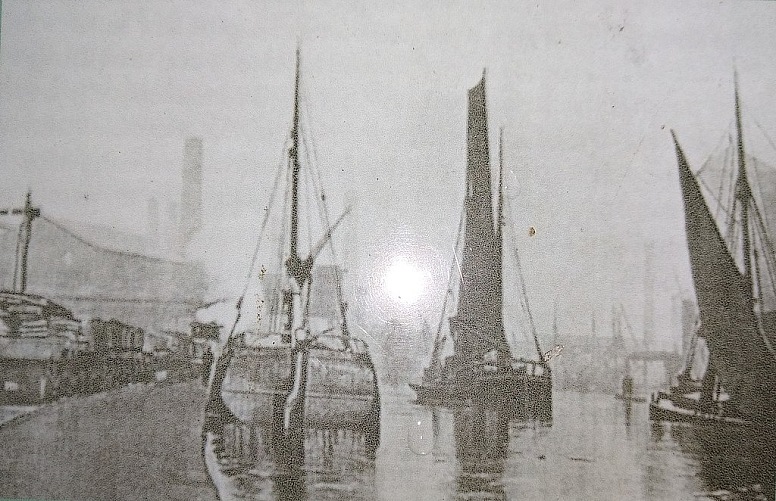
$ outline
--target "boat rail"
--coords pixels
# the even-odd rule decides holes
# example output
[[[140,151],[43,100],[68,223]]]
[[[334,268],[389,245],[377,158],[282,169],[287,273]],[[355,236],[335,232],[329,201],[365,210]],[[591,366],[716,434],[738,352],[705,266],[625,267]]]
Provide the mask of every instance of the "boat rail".
[[[511,363],[511,368],[516,369],[523,367],[533,376],[548,376],[550,371],[547,362],[527,359],[522,358],[513,359]],[[530,371],[527,370],[530,366]]]
[[[517,370],[524,369],[527,376],[549,376],[550,370],[547,363],[548,362],[521,358],[514,358],[510,360],[508,365],[499,365],[495,363],[486,361],[480,362],[475,367],[485,372],[498,372],[504,370],[508,367],[513,370]]]

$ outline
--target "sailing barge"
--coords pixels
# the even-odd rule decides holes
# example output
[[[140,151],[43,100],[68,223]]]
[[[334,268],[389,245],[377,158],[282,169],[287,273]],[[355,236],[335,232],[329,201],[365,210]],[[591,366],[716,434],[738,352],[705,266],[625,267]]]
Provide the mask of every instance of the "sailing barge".
[[[331,312],[338,323],[325,322],[323,328],[319,318],[312,319],[309,312],[314,261],[325,245],[331,243],[331,235],[345,213],[331,227],[325,217],[326,233],[305,258],[300,255],[299,234],[301,208],[300,187],[304,172],[301,160],[312,156],[303,154],[300,130],[300,64],[297,52],[293,122],[284,177],[289,180],[286,199],[289,204],[283,213],[290,217],[284,226],[291,231],[281,234],[282,241],[288,243],[284,251],[282,282],[279,287],[270,290],[275,297],[267,298],[267,303],[279,306],[270,310],[269,330],[265,332],[231,332],[222,354],[217,361],[211,379],[211,400],[208,409],[210,420],[236,419],[242,422],[264,427],[283,437],[299,436],[305,429],[348,429],[362,433],[368,446],[374,449],[379,445],[380,429],[380,398],[375,370],[367,345],[349,334],[339,281],[336,288],[338,311]],[[318,203],[326,202],[319,192],[317,196]],[[238,301],[238,319],[242,302]]]
[[[498,186],[498,204],[495,219],[493,212],[484,71],[481,81],[468,91],[468,146],[465,200],[458,240],[464,231],[463,251],[460,266],[450,278],[459,277],[457,314],[449,319],[449,331],[454,347],[454,354],[442,361],[442,349],[446,336],[442,331],[447,300],[443,309],[443,316],[438,327],[430,364],[425,370],[421,384],[409,384],[417,396],[418,403],[448,406],[467,405],[483,405],[510,411],[514,415],[537,417],[549,420],[552,414],[552,381],[550,367],[543,358],[535,331],[534,338],[539,359],[535,360],[513,357],[504,332],[502,267],[503,255],[503,177],[500,166]]]
[[[705,341],[709,354],[705,374],[701,380],[692,380],[687,369],[679,378],[679,383],[668,391],[659,392],[650,404],[650,420],[763,426],[776,430],[776,309],[772,303],[776,294],[774,249],[761,210],[754,197],[747,167],[748,159],[744,148],[738,87],[736,81],[735,92],[736,143],[734,148],[737,162],[736,182],[731,193],[733,204],[727,211],[728,232],[719,227],[700,189],[699,179],[691,170],[676,136],[672,130],[684,203],[687,241],[700,320],[697,336]],[[694,358],[694,344],[688,359],[691,364]]]

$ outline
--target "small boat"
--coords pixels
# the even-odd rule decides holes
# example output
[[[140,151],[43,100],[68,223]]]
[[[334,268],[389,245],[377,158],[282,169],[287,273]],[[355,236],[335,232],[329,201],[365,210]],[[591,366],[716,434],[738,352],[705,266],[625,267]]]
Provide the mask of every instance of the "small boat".
[[[289,218],[282,226],[280,241],[285,242],[279,284],[265,288],[265,302],[270,305],[269,328],[265,330],[235,332],[245,294],[238,300],[238,317],[211,374],[208,423],[234,419],[273,430],[277,437],[302,436],[306,429],[349,429],[362,433],[373,450],[380,444],[380,398],[375,370],[367,344],[350,335],[346,319],[346,306],[337,281],[335,309],[324,322],[311,316],[309,310],[316,257],[331,240],[331,235],[347,212],[330,226],[327,215],[323,223],[327,229],[318,243],[311,248],[307,257],[300,256],[299,233],[303,205],[300,201],[300,185],[305,178],[302,160],[312,156],[303,154],[300,125],[300,64],[297,50],[294,109],[287,165],[282,166],[277,179],[289,179],[284,212]],[[317,204],[325,203],[325,197],[317,193]]]
[[[704,181],[691,171],[676,135],[672,130],[683,197],[688,249],[700,320],[697,335],[708,349],[707,367],[701,380],[692,380],[686,372],[670,391],[658,393],[650,404],[650,420],[681,421],[735,424],[747,422],[772,429],[776,428],[776,354],[774,347],[776,340],[776,286],[773,275],[776,256],[762,210],[757,202],[751,181],[760,179],[749,173],[748,167],[757,169],[758,161],[747,155],[744,146],[738,87],[736,77],[735,92],[736,143],[730,145],[728,158],[737,160],[735,181],[722,197],[711,195],[716,200],[732,199],[732,206],[724,208],[724,222],[717,220],[701,190]]]
[[[460,248],[463,233],[462,259],[455,257],[454,266],[432,352],[430,365],[426,368],[421,382],[410,384],[417,396],[417,403],[451,406],[466,405],[484,405],[507,409],[551,419],[552,409],[552,381],[550,367],[544,359],[535,330],[533,334],[538,356],[537,360],[513,357],[505,335],[503,317],[502,251],[503,245],[503,168],[499,172],[497,213],[494,218],[493,210],[485,85],[485,72],[481,81],[468,92],[468,154],[466,181],[466,195],[459,228],[456,248]],[[454,354],[442,361],[442,347],[447,337],[442,328],[455,277],[460,277],[456,315],[449,318],[449,334],[454,346]]]

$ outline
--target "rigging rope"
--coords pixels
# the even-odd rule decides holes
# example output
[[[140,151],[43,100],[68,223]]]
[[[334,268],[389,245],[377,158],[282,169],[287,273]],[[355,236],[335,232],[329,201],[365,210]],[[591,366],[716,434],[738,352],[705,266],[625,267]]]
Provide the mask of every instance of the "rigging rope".
[[[760,179],[760,174],[759,165],[761,164],[760,160],[755,157],[750,157],[750,162],[754,167],[757,188],[759,196],[759,200],[763,200],[763,196],[761,188],[762,181]],[[771,228],[770,224],[768,220],[768,214],[764,212],[763,217],[766,228]]]
[[[284,200],[282,206],[280,237],[278,240],[277,260],[277,274],[274,281],[271,301],[273,301],[270,307],[270,328],[273,330],[279,330],[282,305],[280,304],[281,299],[278,295],[278,291],[281,289],[284,278],[283,270],[284,266],[284,255],[289,242],[286,238],[290,236],[288,230],[288,225],[290,218],[293,168],[290,163],[290,158],[287,158],[288,163],[286,171],[286,189],[284,192]]]
[[[756,315],[757,327],[759,333],[766,347],[772,356],[776,359],[776,352],[770,341],[764,331],[761,315]],[[758,236],[762,239],[763,233],[767,241],[772,257],[773,255],[773,246],[768,238],[767,233],[764,233],[766,229],[762,227],[763,223],[759,209],[756,204],[752,204],[755,211],[756,217],[762,232],[758,232]],[[771,269],[769,260],[766,258],[766,264],[771,280],[772,285],[773,283],[773,270]],[[759,267],[756,266],[755,270],[759,272]]]
[[[320,169],[317,168],[317,151],[312,137],[308,138],[306,129],[302,128],[302,144],[303,142],[306,157],[310,166],[309,174],[313,181],[314,187],[321,193],[320,197],[316,197],[318,204],[319,214],[326,227],[326,233],[329,237],[327,242],[334,263],[338,262],[334,241],[331,237],[332,226],[331,225]],[[342,280],[339,267],[335,265],[333,268],[334,272],[335,286],[338,303],[340,307],[340,312],[343,334],[350,335],[347,323],[346,311],[342,288]],[[309,111],[307,107],[306,100],[303,100],[303,106],[304,116],[309,119]],[[311,150],[313,158],[309,158]],[[318,184],[316,185],[316,176]]]
[[[717,144],[715,146],[711,151],[711,152],[703,163],[701,167],[697,172],[696,177],[703,171],[712,159],[715,154],[714,152],[717,151],[724,142],[725,139],[729,139],[729,141],[733,141],[730,137],[731,133],[734,123],[734,119],[731,119],[728,125],[727,130],[727,134],[722,134],[718,140]],[[725,149],[726,151],[729,146],[726,146]]]
[[[17,237],[15,256],[14,266],[13,283],[13,287],[14,291],[19,290],[18,281],[18,276],[20,264],[19,264],[21,253],[21,248],[22,234],[25,223],[26,222],[22,221],[19,226]]]
[[[438,345],[445,339],[442,333],[442,329],[447,312],[447,307],[448,301],[453,295],[453,291],[455,271],[457,263],[457,253],[461,243],[465,217],[465,205],[460,215],[455,245],[453,248],[453,258],[448,278],[447,288],[444,297],[439,321],[437,325],[434,342],[434,350],[431,354],[436,354]]]
[[[725,154],[723,160],[723,169],[733,164],[733,151],[731,147],[733,141],[731,135],[728,135],[728,145],[725,149]],[[723,196],[723,191],[725,187],[724,179],[719,182],[718,200],[721,200]],[[719,219],[719,213],[723,208],[722,204],[718,202],[717,207],[715,215],[715,219]],[[733,180],[733,172],[731,168],[730,173],[731,171],[730,184],[727,186],[732,186]],[[730,202],[731,200],[727,201]]]
[[[529,317],[530,313],[529,309],[525,303],[524,299],[521,295],[520,299],[519,303],[520,303],[521,310],[526,317],[526,318]],[[531,341],[525,329],[519,329],[522,334],[524,339],[527,343]],[[529,322],[529,326],[530,328],[530,324]]]
[[[179,261],[144,255],[136,252],[114,250],[93,243],[87,240],[60,223],[48,217],[41,215],[40,218],[52,225],[59,230],[65,233],[76,240],[80,243],[94,250],[111,254],[144,260],[179,265],[185,265],[186,263]]]
[[[722,204],[721,200],[717,198],[712,189],[702,178],[696,177],[696,178],[700,183],[701,186],[705,191],[717,204],[718,209],[717,214],[715,217],[716,220],[719,210],[721,210],[725,216],[732,217],[732,212],[723,204]]]
[[[697,318],[695,319],[693,331],[691,335],[690,345],[687,352],[684,357],[685,373],[690,374],[695,360],[695,354],[697,347],[699,326],[700,320]]]
[[[756,228],[758,230],[757,235],[760,239],[760,243],[766,245],[766,256],[764,259],[769,272],[769,276],[774,294],[776,294],[776,274],[774,273],[776,265],[773,261],[776,254],[773,243],[770,239],[767,228],[764,224],[763,219],[758,206],[752,203],[758,225]]]
[[[775,152],[776,150],[776,144],[770,137],[766,132],[765,130],[760,124],[757,120],[751,119],[760,130],[766,139],[766,140],[774,150]]]
[[[728,134],[729,143],[726,149],[722,167],[730,172],[728,183],[729,188],[726,192],[730,200],[726,207],[720,200],[723,192],[724,180],[720,182],[719,195],[715,197],[714,193],[708,185],[699,175],[703,169],[699,170],[696,176],[707,193],[717,204],[717,217],[720,210],[726,215],[725,242],[732,255],[738,254],[740,250],[735,244],[740,237],[741,230],[739,222],[741,209],[738,205],[735,186],[736,182],[736,169],[731,165],[735,160],[732,145],[732,137]],[[776,254],[767,230],[767,221],[763,216],[754,198],[752,198],[750,208],[754,211],[756,225],[752,228],[755,239],[768,250],[763,257],[754,248],[755,276],[758,295],[762,296],[763,292],[760,277],[760,268],[759,264],[761,257],[765,264],[772,290],[776,295],[776,265],[772,258]],[[761,315],[755,315],[756,328],[766,348],[771,355],[776,359],[776,352],[764,330],[762,323]],[[755,181],[759,180],[759,160],[750,156],[755,173]],[[756,185],[758,195],[762,200],[762,192],[758,181]],[[711,163],[711,155],[704,164],[704,168]],[[760,297],[761,302],[764,297]]]
[[[776,283],[774,269],[776,265],[774,262],[774,248],[769,236],[767,214],[760,211],[758,206],[753,199],[752,204],[755,214],[757,225],[755,228],[757,237],[759,238],[760,244],[765,250],[765,254],[763,258],[765,262],[770,286],[770,291],[776,296]],[[760,191],[759,171],[758,166],[760,162],[756,158],[752,157],[755,173],[760,201],[763,197],[761,189]],[[758,291],[762,296],[762,288],[758,285]],[[759,263],[756,262],[758,272],[759,274]]]
[[[313,231],[312,226],[312,217],[306,217],[307,241],[307,248],[310,249],[313,247],[312,236]],[[303,185],[305,189],[303,196],[305,200],[305,210],[307,214],[311,214],[309,196],[306,192],[310,189],[309,180],[306,176],[304,179]],[[309,178],[309,172],[308,175]]]
[[[734,146],[734,141],[731,133],[729,137],[729,144],[726,150],[726,154],[723,165],[723,169],[727,169],[729,176],[727,188],[727,193],[728,197],[726,205],[723,207],[727,210],[732,208],[731,212],[729,213],[728,228],[733,227],[735,222],[735,212],[736,190],[736,176],[737,168],[736,164],[737,146]],[[721,185],[725,180],[720,180]]]
[[[512,237],[513,247],[522,293],[522,298],[525,302],[525,306],[535,346],[540,360],[543,360],[544,355],[542,352],[538,337],[537,331],[530,308],[524,277],[522,270],[517,243],[514,231],[510,232]],[[514,217],[512,213],[512,208],[508,201],[508,197],[505,197],[505,204],[507,204],[511,220],[514,221]]]
[[[229,340],[233,335],[237,325],[241,317],[243,300],[248,290],[250,284],[250,280],[253,275],[258,257],[259,251],[266,227],[268,221],[271,213],[274,200],[277,193],[281,175],[284,171],[283,167],[285,154],[287,147],[288,137],[283,145],[280,161],[274,181],[273,186],[265,215],[260,228],[256,246],[255,247],[251,263],[242,292],[239,297],[236,304],[237,313],[229,334]]]

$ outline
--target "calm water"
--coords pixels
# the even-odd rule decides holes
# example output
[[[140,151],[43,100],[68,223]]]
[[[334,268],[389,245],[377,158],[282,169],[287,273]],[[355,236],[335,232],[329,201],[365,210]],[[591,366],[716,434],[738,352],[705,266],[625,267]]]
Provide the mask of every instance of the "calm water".
[[[228,425],[223,432],[223,447],[209,447],[206,453],[211,473],[224,499],[361,499],[365,500],[534,499],[656,499],[660,500],[715,499],[773,499],[776,476],[772,448],[763,437],[752,437],[740,432],[717,434],[709,430],[672,425],[654,426],[649,423],[647,404],[633,404],[628,413],[625,403],[606,395],[555,392],[553,423],[510,422],[497,413],[480,409],[445,410],[413,405],[411,392],[383,389],[382,444],[373,459],[366,454],[360,436],[344,431],[310,431],[305,439],[305,460],[302,469],[289,470],[273,460],[265,431],[249,425]]]

